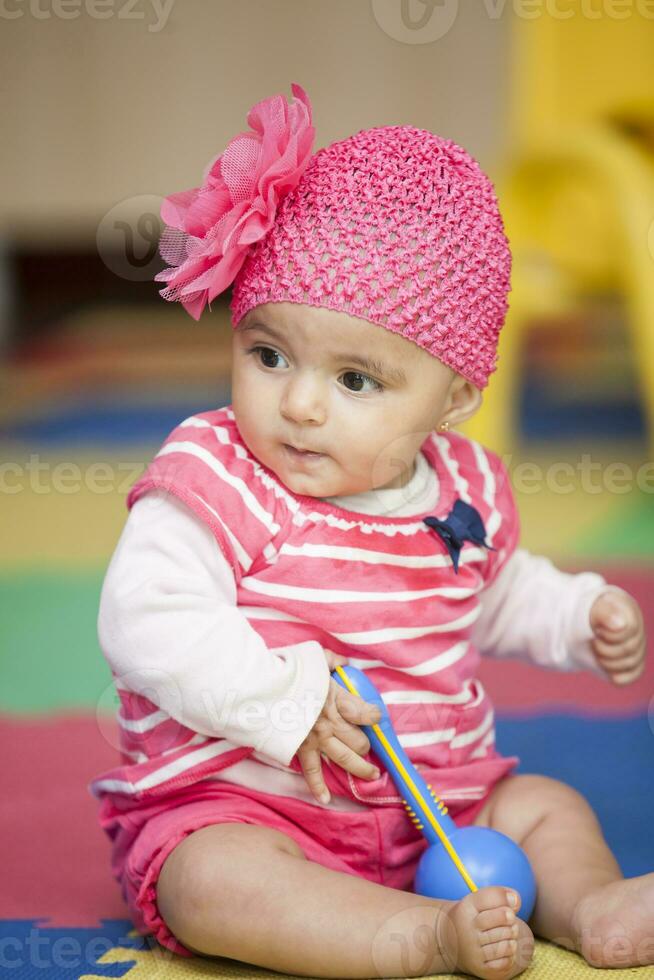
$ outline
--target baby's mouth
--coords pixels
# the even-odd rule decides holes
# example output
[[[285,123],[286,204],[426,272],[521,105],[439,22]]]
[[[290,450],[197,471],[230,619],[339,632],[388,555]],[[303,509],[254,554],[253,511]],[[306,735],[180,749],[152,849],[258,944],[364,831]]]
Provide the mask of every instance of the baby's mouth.
[[[323,458],[325,454],[315,452],[308,450],[300,450],[288,444],[283,444],[286,451],[292,458],[306,460],[319,459]]]

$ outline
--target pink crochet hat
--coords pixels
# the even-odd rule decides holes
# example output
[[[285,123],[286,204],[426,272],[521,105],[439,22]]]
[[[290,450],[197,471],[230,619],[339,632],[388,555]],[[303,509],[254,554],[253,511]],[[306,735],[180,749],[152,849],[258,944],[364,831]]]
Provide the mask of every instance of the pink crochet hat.
[[[256,133],[240,134],[213,164],[202,187],[166,199],[161,214],[167,225],[160,244],[161,254],[176,265],[155,277],[169,283],[161,293],[166,299],[180,300],[197,320],[207,302],[233,282],[231,309],[234,328],[251,308],[263,303],[287,301],[327,308],[359,317],[411,340],[482,389],[496,368],[498,336],[506,315],[512,260],[492,184],[474,159],[456,143],[412,126],[386,126],[365,130],[312,153],[311,105],[303,89],[293,84],[294,103],[289,107],[281,95],[264,101],[253,108],[247,118]]]

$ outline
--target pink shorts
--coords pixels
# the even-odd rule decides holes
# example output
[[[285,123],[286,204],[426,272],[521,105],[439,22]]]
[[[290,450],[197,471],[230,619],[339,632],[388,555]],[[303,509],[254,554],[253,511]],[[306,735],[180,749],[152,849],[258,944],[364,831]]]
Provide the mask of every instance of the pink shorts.
[[[106,798],[101,809],[101,823],[113,840],[112,871],[119,882],[135,928],[142,935],[153,935],[161,945],[184,957],[194,955],[174,937],[159,914],[156,902],[156,888],[159,872],[169,854],[187,835],[209,825],[234,822],[265,826],[281,831],[296,841],[308,859],[334,870],[359,876],[386,886],[411,891],[417,863],[428,843],[412,824],[403,807],[372,806],[360,811],[335,811],[289,797],[263,793],[229,783],[216,783],[201,788],[195,786],[191,794],[183,792],[152,805],[121,813]],[[457,826],[473,823],[484,803],[485,798],[468,806],[453,817]]]

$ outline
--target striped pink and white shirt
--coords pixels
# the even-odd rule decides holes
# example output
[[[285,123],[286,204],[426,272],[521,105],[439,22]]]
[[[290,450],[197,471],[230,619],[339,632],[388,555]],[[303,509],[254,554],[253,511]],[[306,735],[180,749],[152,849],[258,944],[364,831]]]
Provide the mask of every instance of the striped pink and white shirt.
[[[163,491],[192,512],[218,544],[223,568],[233,575],[234,605],[220,607],[190,561],[184,585],[165,578],[140,586],[139,609],[157,608],[160,647],[148,659],[146,639],[135,622],[126,627],[116,615],[101,628],[101,640],[111,666],[120,698],[121,765],[91,782],[90,792],[125,809],[210,779],[229,778],[229,769],[260,773],[262,787],[273,771],[290,786],[303,780],[295,752],[313,725],[325,700],[329,678],[323,647],[345,655],[351,664],[366,670],[382,693],[400,741],[413,762],[453,810],[477,798],[518,763],[495,752],[493,707],[475,675],[480,651],[472,636],[481,611],[480,599],[515,555],[520,525],[508,474],[498,456],[458,433],[431,433],[420,450],[437,477],[438,502],[424,512],[405,517],[362,514],[322,499],[294,494],[249,452],[241,438],[231,407],[194,415],[175,428],[127,498],[130,509],[148,495],[152,520]],[[465,541],[456,575],[444,541],[421,519],[432,514],[444,520],[458,497],[478,509],[494,552]],[[386,772],[376,781],[360,779],[324,758],[324,780],[341,805],[399,805],[402,801]],[[573,580],[588,604],[606,583],[598,575],[564,576],[552,569],[553,574]],[[230,617],[246,617],[249,633],[230,648]],[[135,587],[128,582],[122,595],[126,604]],[[304,792],[284,791],[314,801],[306,788]],[[205,606],[205,617],[188,614]],[[111,586],[120,603],[120,584]]]

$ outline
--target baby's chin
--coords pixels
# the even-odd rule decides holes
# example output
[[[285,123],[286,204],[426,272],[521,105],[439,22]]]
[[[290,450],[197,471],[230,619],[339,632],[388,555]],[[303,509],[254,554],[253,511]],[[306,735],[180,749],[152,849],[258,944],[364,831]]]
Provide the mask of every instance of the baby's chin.
[[[300,495],[319,499],[345,497],[372,490],[371,486],[361,486],[350,480],[334,480],[316,473],[299,472],[278,467],[273,470],[282,484],[295,493]]]

